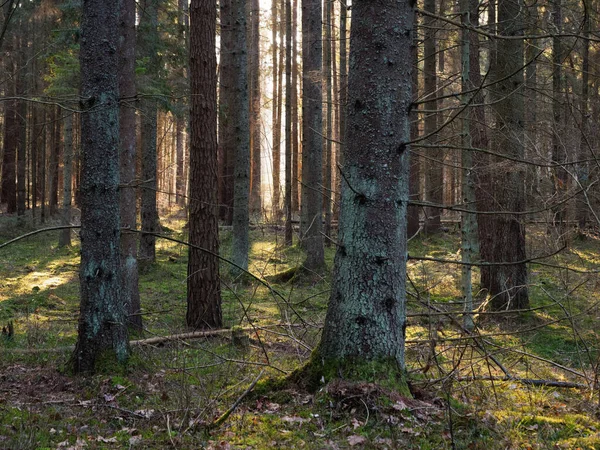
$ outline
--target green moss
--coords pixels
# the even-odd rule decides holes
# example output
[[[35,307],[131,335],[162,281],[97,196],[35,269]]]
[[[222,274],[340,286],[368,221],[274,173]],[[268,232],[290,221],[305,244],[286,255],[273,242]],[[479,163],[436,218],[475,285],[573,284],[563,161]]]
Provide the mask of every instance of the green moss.
[[[406,373],[399,368],[396,360],[366,360],[355,357],[351,357],[343,359],[322,359],[318,347],[313,353],[308,363],[291,374],[290,379],[297,384],[313,392],[325,384],[335,379],[342,379],[351,381],[375,383],[387,389],[393,390],[404,396],[410,397],[411,393],[406,380]]]

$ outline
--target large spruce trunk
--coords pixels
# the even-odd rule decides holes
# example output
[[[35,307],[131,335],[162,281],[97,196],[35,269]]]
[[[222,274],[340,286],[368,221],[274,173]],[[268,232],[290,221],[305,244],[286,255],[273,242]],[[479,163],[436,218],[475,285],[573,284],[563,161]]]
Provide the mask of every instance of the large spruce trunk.
[[[335,259],[331,295],[319,354],[326,362],[347,360],[392,362],[399,368],[404,368],[404,340],[406,321],[406,217],[408,198],[409,140],[409,112],[412,99],[412,74],[411,55],[414,13],[409,1],[385,0],[376,3],[364,0],[354,0],[351,30],[350,67],[348,86],[348,101],[342,188],[342,199],[338,248]]]
[[[83,150],[81,193],[81,245],[80,288],[81,296],[78,339],[72,361],[75,372],[90,372],[94,370],[97,360],[109,354],[122,363],[128,358],[128,345],[126,321],[126,309],[120,294],[120,259],[119,255],[120,233],[119,206],[119,100],[117,75],[118,21],[118,0],[84,0],[81,30],[82,34],[80,55],[81,73],[82,142]]]

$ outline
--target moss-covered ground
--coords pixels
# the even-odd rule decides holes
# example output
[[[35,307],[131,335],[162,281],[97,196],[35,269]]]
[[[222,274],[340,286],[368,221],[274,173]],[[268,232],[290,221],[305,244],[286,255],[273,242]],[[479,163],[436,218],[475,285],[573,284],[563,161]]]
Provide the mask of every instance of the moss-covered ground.
[[[78,309],[78,240],[69,248],[57,248],[58,232],[42,233],[0,249],[0,328],[13,321],[15,333],[12,339],[0,338],[0,449],[89,448],[175,448],[180,449],[279,448],[550,449],[600,448],[599,396],[595,385],[598,373],[599,287],[600,240],[592,235],[583,240],[573,240],[568,250],[530,266],[531,311],[515,314],[489,314],[484,294],[477,295],[476,339],[461,331],[460,267],[415,259],[409,263],[410,289],[408,298],[407,359],[408,378],[415,398],[408,398],[382,383],[356,382],[340,378],[309,391],[284,378],[307,362],[318,341],[327,303],[334,248],[326,249],[328,270],[321,274],[292,273],[305,256],[298,246],[283,248],[283,229],[266,225],[252,229],[251,271],[269,283],[271,288],[247,278],[234,280],[223,262],[223,309],[226,326],[249,328],[249,346],[234,345],[228,333],[200,339],[135,346],[128,367],[105,367],[96,376],[71,376],[63,371],[76,337]],[[140,279],[145,331],[140,338],[184,333],[187,249],[181,244],[159,239],[156,263]],[[410,255],[452,260],[459,258],[459,233],[451,229],[436,237],[417,237],[410,242]],[[537,257],[553,253],[556,244],[544,229],[528,229],[528,255]],[[0,216],[0,244],[32,229],[13,218]],[[186,241],[183,216],[175,213],[163,219],[164,234]],[[256,386],[220,426],[211,426],[258,379]],[[227,257],[231,231],[222,230],[222,254]],[[566,388],[554,382],[578,383],[588,388]],[[478,270],[474,270],[474,287],[478,286]],[[537,380],[535,385],[522,383],[522,379]],[[579,272],[553,266],[566,266]]]

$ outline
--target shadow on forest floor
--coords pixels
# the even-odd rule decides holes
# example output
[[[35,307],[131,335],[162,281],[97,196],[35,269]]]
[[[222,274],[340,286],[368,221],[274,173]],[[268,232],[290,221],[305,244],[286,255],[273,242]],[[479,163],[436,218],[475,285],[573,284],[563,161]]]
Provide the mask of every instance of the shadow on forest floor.
[[[62,372],[76,337],[78,306],[78,242],[72,248],[58,249],[58,232],[41,234],[0,249],[0,326],[13,320],[16,334],[11,341],[0,340],[0,448],[295,448],[397,448],[432,449],[455,448],[489,449],[522,448],[600,448],[600,422],[597,418],[598,393],[594,390],[523,384],[518,378],[594,385],[598,356],[598,275],[535,265],[530,266],[531,311],[518,315],[482,314],[476,317],[478,339],[466,336],[455,324],[461,320],[460,269],[430,261],[410,263],[409,325],[407,329],[407,368],[416,399],[407,399],[373,384],[336,381],[310,394],[291,386],[271,391],[276,379],[306,363],[318,339],[329,293],[329,273],[299,282],[275,276],[300,266],[304,255],[298,246],[282,249],[283,230],[267,226],[253,228],[251,271],[269,280],[283,299],[256,282],[231,280],[223,263],[223,308],[226,325],[249,328],[249,347],[234,346],[230,334],[135,347],[128,368],[108,367],[97,376],[73,377]],[[139,279],[146,337],[185,333],[187,250],[182,244],[158,240],[157,262]],[[595,270],[600,260],[600,242],[591,236],[584,241],[574,241],[570,249],[543,262],[566,265],[574,269]],[[454,231],[439,236],[415,238],[410,244],[410,254],[448,259],[459,259],[459,234]],[[530,229],[528,251],[531,256],[552,252],[552,244],[542,230]],[[207,428],[259,377],[258,385],[220,428]],[[163,221],[164,232],[185,241],[184,216],[175,213]],[[23,232],[9,216],[0,217],[0,243]],[[221,252],[227,257],[231,231],[223,230]],[[331,269],[334,249],[325,251]]]

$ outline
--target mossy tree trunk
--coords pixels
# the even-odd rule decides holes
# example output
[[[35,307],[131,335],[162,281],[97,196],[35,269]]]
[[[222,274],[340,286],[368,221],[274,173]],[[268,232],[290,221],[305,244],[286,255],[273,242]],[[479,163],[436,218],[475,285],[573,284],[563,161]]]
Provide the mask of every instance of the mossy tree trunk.
[[[216,41],[216,3],[203,0],[192,0],[190,6],[190,67],[191,95],[190,128],[191,134],[189,194],[189,240],[191,244],[201,247],[212,253],[207,253],[190,246],[189,253],[187,288],[187,307],[186,324],[192,328],[221,328],[222,321],[218,251],[219,251],[217,194],[217,68],[215,45]]]
[[[82,35],[80,55],[81,71],[82,144],[83,152],[81,190],[81,253],[80,276],[81,296],[78,339],[72,361],[74,372],[93,372],[100,357],[110,356],[120,362],[125,362],[129,354],[126,321],[126,308],[120,296],[120,257],[119,253],[120,235],[119,202],[119,124],[118,61],[118,24],[119,0],[83,0],[81,31]]]
[[[400,373],[404,366],[404,346],[406,319],[406,217],[408,197],[409,146],[410,136],[409,113],[412,96],[412,65],[405,63],[411,60],[414,13],[410,1],[384,0],[375,5],[366,0],[355,0],[353,4],[348,91],[348,119],[345,140],[339,244],[335,259],[332,290],[320,347],[320,358],[314,362],[325,361],[326,367],[346,361],[391,363]]]
[[[121,223],[122,227],[135,230],[137,217],[135,181],[136,177],[136,114],[135,53],[136,45],[135,22],[135,0],[120,0],[120,10],[119,27],[120,35],[119,58],[119,87],[121,100],[120,109],[120,170],[121,180],[120,201]],[[142,321],[139,288],[138,283],[139,277],[137,255],[137,234],[124,232],[121,238],[122,294],[123,300],[126,304],[129,316],[128,325],[138,330],[142,330]]]

